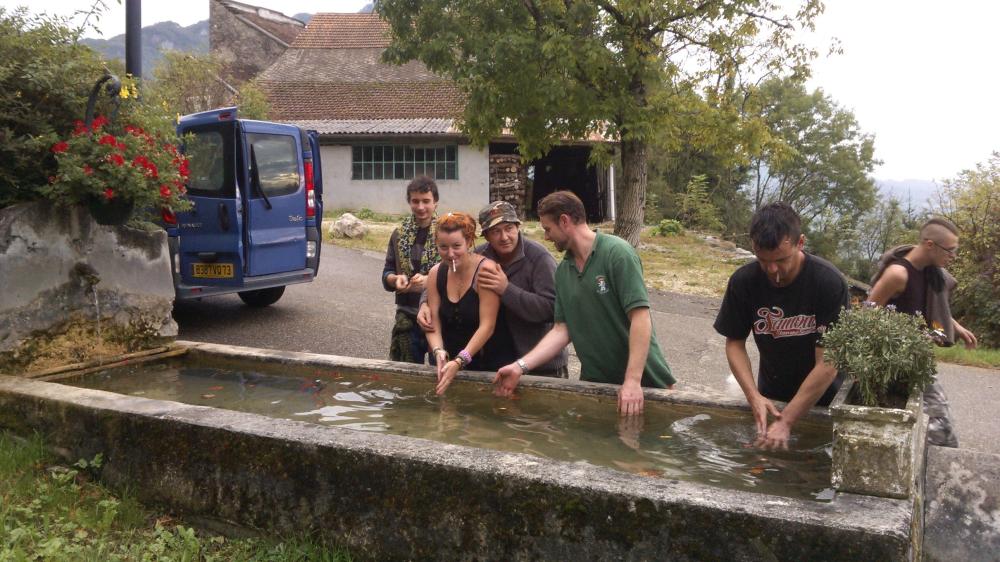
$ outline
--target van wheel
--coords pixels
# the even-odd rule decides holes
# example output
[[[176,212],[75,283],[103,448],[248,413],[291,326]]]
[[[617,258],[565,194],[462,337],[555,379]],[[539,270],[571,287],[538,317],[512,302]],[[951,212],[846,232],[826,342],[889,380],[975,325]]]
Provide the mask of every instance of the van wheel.
[[[251,307],[266,307],[278,301],[284,293],[285,287],[281,286],[264,289],[238,292],[238,294],[241,300],[247,305]]]

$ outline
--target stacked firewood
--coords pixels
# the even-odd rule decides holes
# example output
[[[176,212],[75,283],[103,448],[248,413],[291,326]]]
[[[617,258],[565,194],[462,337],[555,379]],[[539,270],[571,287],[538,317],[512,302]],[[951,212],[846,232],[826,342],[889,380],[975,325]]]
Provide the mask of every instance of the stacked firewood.
[[[527,171],[520,161],[520,157],[516,155],[495,154],[490,156],[489,173],[489,194],[491,202],[501,200],[511,203],[517,211],[519,216],[523,218],[525,202],[529,197]]]

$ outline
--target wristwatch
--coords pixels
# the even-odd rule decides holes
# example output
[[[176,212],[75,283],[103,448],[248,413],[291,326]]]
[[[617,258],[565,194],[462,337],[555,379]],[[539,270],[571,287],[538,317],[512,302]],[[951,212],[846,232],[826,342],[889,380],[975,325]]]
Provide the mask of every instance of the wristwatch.
[[[522,371],[522,375],[526,374],[529,370],[527,365],[523,358],[516,359],[516,363]]]

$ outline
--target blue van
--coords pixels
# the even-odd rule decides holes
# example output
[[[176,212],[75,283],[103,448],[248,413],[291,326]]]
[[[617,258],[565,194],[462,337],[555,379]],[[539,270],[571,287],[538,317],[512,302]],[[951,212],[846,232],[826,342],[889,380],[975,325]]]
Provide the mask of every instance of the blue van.
[[[193,204],[192,210],[164,215],[168,233],[176,297],[180,300],[235,293],[249,306],[262,307],[278,302],[288,284],[311,282],[318,273],[321,252],[322,180],[318,133],[290,125],[237,118],[237,108],[231,107],[188,115],[178,119],[178,135],[192,135],[185,141],[184,152],[191,162],[186,195]]]

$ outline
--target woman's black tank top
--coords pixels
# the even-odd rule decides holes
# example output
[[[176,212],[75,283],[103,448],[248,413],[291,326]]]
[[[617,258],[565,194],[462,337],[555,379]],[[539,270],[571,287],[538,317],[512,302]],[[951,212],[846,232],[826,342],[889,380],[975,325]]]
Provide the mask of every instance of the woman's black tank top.
[[[473,275],[473,282],[470,287],[460,298],[458,302],[450,302],[447,292],[447,281],[449,270],[442,261],[437,278],[437,287],[441,300],[439,308],[439,317],[442,327],[442,337],[445,349],[452,358],[465,347],[479,326],[479,296],[475,288],[475,279],[480,267],[485,260],[481,260]],[[516,358],[513,341],[506,323],[504,309],[500,306],[493,335],[479,352],[475,355],[471,364],[465,369],[491,371],[513,362]]]

